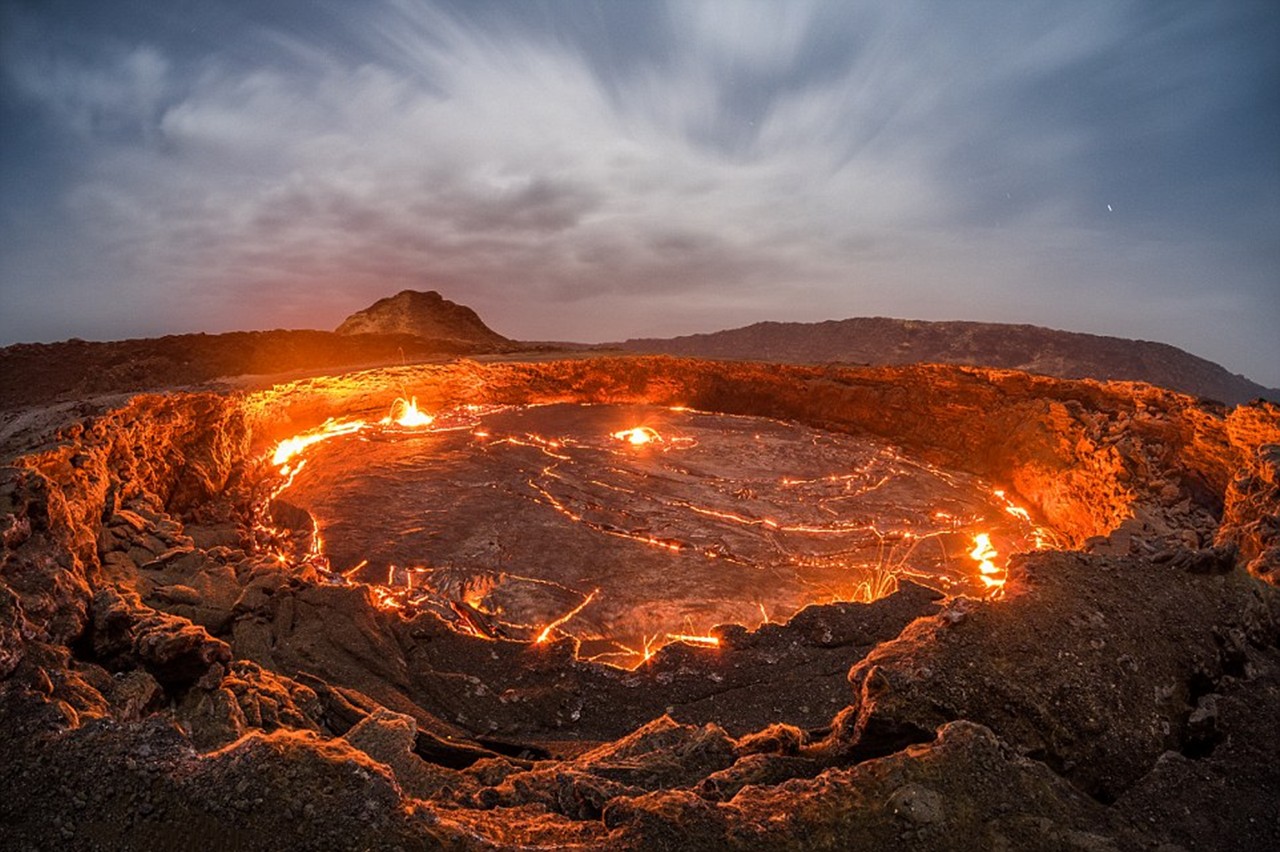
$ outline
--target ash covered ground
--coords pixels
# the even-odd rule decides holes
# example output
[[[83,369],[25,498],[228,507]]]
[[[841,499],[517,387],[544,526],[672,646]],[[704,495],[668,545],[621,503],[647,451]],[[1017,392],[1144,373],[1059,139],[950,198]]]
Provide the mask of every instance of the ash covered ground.
[[[1279,846],[1280,605],[1274,584],[1280,555],[1280,409],[1264,402],[1230,409],[1143,385],[1056,380],[1009,371],[948,367],[849,369],[713,363],[662,358],[586,359],[540,363],[450,364],[318,377],[248,391],[176,392],[115,399],[10,417],[0,500],[4,550],[0,570],[0,825],[11,848],[424,848],[763,849],[812,848],[1259,849]],[[767,419],[890,446],[904,458],[1000,487],[1060,537],[1056,548],[1012,557],[1000,597],[943,593],[900,577],[897,592],[871,602],[815,603],[781,624],[709,626],[716,648],[669,643],[633,671],[580,660],[571,635],[540,643],[467,635],[440,612],[410,609],[358,575],[337,579],[310,549],[280,560],[305,523],[265,544],[254,530],[275,443],[337,417],[377,417],[401,394],[434,411],[456,406],[645,405]]]

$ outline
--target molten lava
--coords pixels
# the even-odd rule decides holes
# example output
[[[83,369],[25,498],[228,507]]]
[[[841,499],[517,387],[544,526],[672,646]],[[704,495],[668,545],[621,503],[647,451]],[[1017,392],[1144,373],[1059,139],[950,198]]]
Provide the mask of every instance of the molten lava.
[[[280,441],[272,453],[271,462],[285,475],[300,468],[301,460],[298,467],[290,468],[290,462],[301,455],[311,446],[333,438],[355,434],[370,428],[371,424],[363,420],[336,420],[331,418],[317,428]],[[424,428],[434,424],[434,417],[419,410],[415,397],[409,400],[399,398],[392,404],[390,413],[376,424],[382,427],[395,425],[408,429]]]
[[[599,590],[597,589],[591,592],[578,606],[571,610],[563,616],[548,624],[538,635],[534,641],[538,644],[546,642],[555,630],[568,622],[594,600]]]
[[[649,427],[641,426],[612,433],[612,437],[621,441],[624,441],[634,446],[641,446],[656,441],[662,441],[661,436],[653,429]]]
[[[674,642],[679,642],[691,645],[705,647],[719,647],[721,641],[718,637],[707,635],[681,634],[667,634],[667,639]]]
[[[390,414],[380,421],[380,425],[388,426],[393,424],[404,428],[420,428],[429,426],[434,423],[434,417],[419,410],[415,396],[410,399],[398,398],[393,404]]]
[[[340,436],[352,434],[363,430],[367,425],[363,420],[337,421],[330,419],[316,429],[281,441],[277,445],[272,455],[272,464],[278,467],[282,467],[301,454],[309,447],[319,442]]]
[[[974,546],[969,554],[970,558],[979,563],[979,579],[989,588],[998,588],[1004,585],[1005,579],[998,577],[1002,571],[992,561],[998,556],[998,552],[991,543],[989,533],[980,533],[974,536]]]
[[[465,634],[539,644],[570,636],[582,658],[634,668],[669,643],[716,648],[715,624],[738,623],[750,628],[786,619],[809,603],[870,602],[894,592],[903,577],[952,593],[997,593],[1005,581],[993,537],[1013,551],[1041,546],[1053,534],[1034,525],[1027,512],[969,475],[944,471],[904,457],[888,445],[775,421],[677,409],[559,404],[527,407],[460,407],[426,415],[412,398],[399,398],[381,421],[335,420],[279,444],[271,457],[279,476],[266,503],[289,491],[289,502],[312,516],[293,550],[266,505],[259,513],[259,538],[283,563],[309,564],[334,584],[367,583],[380,605],[407,614],[429,610]],[[620,413],[652,424],[611,431]],[[373,441],[328,443],[360,432],[378,437]],[[662,452],[631,451],[657,445]]]

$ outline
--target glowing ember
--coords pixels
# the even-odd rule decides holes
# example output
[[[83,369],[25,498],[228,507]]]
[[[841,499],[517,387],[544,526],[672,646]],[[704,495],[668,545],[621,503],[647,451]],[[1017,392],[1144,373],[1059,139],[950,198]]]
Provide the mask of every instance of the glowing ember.
[[[627,442],[634,446],[641,446],[656,441],[662,441],[661,437],[653,428],[642,426],[612,433],[611,437],[623,441]]]

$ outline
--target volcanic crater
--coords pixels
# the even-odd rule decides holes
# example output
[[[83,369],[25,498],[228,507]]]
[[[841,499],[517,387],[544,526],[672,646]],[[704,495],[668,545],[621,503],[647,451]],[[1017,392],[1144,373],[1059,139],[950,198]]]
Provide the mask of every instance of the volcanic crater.
[[[971,476],[914,462],[886,443],[769,419],[642,405],[465,406],[428,416],[401,399],[402,411],[378,424],[342,420],[284,442],[276,454],[284,481],[274,489],[262,532],[270,539],[292,523],[293,541],[279,552],[287,563],[306,558],[336,581],[370,582],[388,601],[433,611],[472,635],[544,642],[563,634],[577,640],[579,657],[634,667],[672,640],[715,647],[714,625],[783,622],[810,603],[873,600],[893,591],[899,578],[914,578],[944,591],[967,589],[976,594],[1000,588],[999,549],[1028,550],[1052,536],[1031,524],[1025,511]]]
[[[90,403],[24,435],[3,471],[4,556],[0,605],[0,721],[7,730],[1,820],[20,849],[72,837],[84,846],[177,846],[190,825],[256,849],[290,836],[299,848],[1098,848],[1263,848],[1280,840],[1274,722],[1279,701],[1280,408],[1265,401],[1230,409],[1145,385],[1051,379],[1018,372],[947,366],[856,368],[722,363],[660,357],[585,357],[554,361],[455,362],[310,377],[250,390],[178,391]]]

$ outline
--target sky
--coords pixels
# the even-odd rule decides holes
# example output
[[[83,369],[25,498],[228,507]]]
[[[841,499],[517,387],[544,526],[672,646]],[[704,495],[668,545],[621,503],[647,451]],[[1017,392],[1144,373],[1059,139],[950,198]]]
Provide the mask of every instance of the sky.
[[[1171,343],[1272,387],[1280,383],[1280,4],[1272,0],[1009,0],[563,2],[446,0],[197,0],[0,0],[0,343],[266,328],[333,328],[347,315],[403,288],[432,289],[476,309],[492,328],[515,339],[595,341],[712,331],[764,320],[807,321],[863,316],[1015,322]]]

